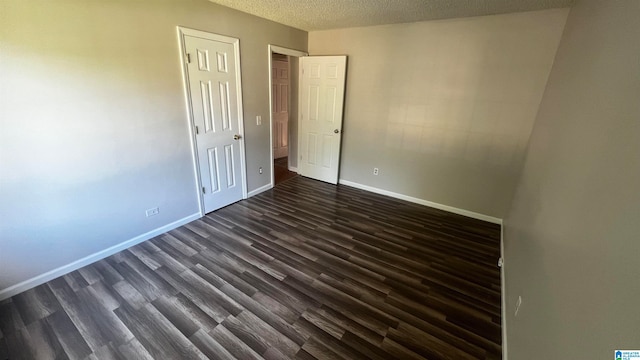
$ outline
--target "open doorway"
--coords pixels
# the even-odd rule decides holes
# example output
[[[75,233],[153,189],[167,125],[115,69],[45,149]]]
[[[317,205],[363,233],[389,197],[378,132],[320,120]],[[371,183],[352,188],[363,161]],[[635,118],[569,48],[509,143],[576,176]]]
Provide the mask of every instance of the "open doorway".
[[[299,57],[306,56],[305,52],[269,45],[270,112],[272,175],[272,187],[295,176],[298,172],[297,168],[298,104],[299,64]]]

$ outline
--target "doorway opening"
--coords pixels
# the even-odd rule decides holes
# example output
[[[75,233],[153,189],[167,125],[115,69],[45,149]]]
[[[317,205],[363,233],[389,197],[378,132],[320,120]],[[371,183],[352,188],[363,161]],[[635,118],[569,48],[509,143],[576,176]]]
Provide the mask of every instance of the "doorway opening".
[[[298,95],[299,73],[299,57],[308,56],[306,52],[269,45],[269,70],[270,92],[270,120],[272,173],[271,187],[298,175],[297,163],[298,131]]]

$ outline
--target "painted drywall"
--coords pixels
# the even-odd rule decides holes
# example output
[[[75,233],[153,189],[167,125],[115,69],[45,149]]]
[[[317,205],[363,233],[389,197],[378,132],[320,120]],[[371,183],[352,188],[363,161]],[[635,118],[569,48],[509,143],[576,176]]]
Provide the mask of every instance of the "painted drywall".
[[[567,8],[503,15],[313,32],[308,33],[310,55],[348,54],[348,63],[343,141],[340,174],[342,180],[499,218],[503,217],[511,201],[518,172],[521,167],[523,155],[567,16]],[[378,177],[372,174],[374,166],[380,169]]]
[[[507,336],[509,359],[614,359],[614,349],[639,349],[640,342],[640,118],[640,2],[633,0],[604,1],[596,0],[578,1],[571,10],[531,137],[523,169],[511,209],[505,219],[505,253]],[[514,317],[514,307],[519,294],[523,300],[518,316]]]
[[[268,43],[306,51],[307,33],[201,0],[86,1],[82,0],[2,0],[0,4],[0,196],[0,292],[16,284],[198,212],[198,207],[176,29],[178,25],[240,38],[246,147],[249,191],[270,183],[271,173],[258,174],[258,166],[269,170],[269,125],[256,126],[255,116],[269,117],[268,82]],[[161,209],[158,215],[146,219],[145,210],[157,206]]]

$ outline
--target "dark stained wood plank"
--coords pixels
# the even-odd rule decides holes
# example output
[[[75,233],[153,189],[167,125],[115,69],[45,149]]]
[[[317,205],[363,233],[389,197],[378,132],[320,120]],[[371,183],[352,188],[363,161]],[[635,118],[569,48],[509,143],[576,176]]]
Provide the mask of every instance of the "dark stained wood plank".
[[[11,333],[19,330],[25,327],[24,322],[18,310],[14,301],[15,297],[14,298],[3,300],[5,301],[0,302],[0,330],[3,334],[4,337]]]
[[[134,338],[129,343],[123,344],[118,347],[119,352],[122,356],[123,359],[150,360],[153,359],[152,355],[146,350],[138,340]]]
[[[5,338],[7,347],[8,359],[23,359],[28,360],[35,359],[37,349],[33,345],[31,342],[31,336],[26,328],[22,328],[17,330],[6,335]]]
[[[45,319],[55,334],[62,347],[69,358],[74,359],[81,359],[90,355],[92,351],[87,344],[84,338],[75,325],[71,320],[65,311],[58,311]]]
[[[29,347],[34,350],[34,358],[39,359],[61,359],[66,357],[65,353],[55,333],[46,321],[42,320],[37,320],[27,326],[26,331],[29,331]]]
[[[175,327],[152,305],[150,304],[137,310],[132,309],[127,306],[123,306],[117,309],[115,313],[131,330],[135,336],[154,358],[189,359],[196,359],[205,358],[203,354]]]
[[[257,360],[262,358],[261,356],[222,325],[217,327],[209,333],[211,337],[224,347],[228,352],[238,359],[245,359],[249,360],[253,359]]]
[[[3,337],[0,337],[0,359],[7,360],[5,359],[9,359],[9,355],[7,346],[6,341],[6,340],[3,335]]]
[[[44,318],[61,309],[61,306],[54,295],[46,284],[44,284],[26,291],[13,297],[13,302],[18,310],[25,325],[27,325],[31,323]]]
[[[210,335],[206,333],[202,330],[200,330],[193,335],[192,335],[190,339],[206,357],[210,359],[221,360],[232,360],[236,358],[233,355],[214,339]]]

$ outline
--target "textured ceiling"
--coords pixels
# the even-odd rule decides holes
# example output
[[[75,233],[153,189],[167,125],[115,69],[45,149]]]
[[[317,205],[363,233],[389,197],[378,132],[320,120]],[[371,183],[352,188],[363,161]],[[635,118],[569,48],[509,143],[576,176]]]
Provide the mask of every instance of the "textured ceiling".
[[[565,7],[571,6],[574,0],[209,0],[216,3],[296,28],[308,31],[341,28],[410,22],[439,19],[487,15]]]

